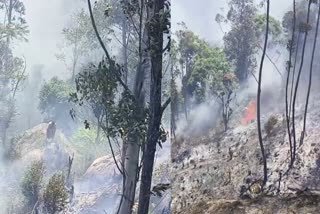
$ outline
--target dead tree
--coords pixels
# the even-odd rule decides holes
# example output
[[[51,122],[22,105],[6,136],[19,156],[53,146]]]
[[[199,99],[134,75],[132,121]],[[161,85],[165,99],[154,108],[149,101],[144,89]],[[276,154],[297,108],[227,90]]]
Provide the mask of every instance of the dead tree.
[[[292,144],[290,120],[291,104],[292,90],[291,88],[290,102],[290,106],[289,108],[288,97],[288,91],[290,76],[291,69],[292,65],[291,65],[293,49],[295,35],[296,17],[295,0],[293,0],[293,24],[292,37],[290,41],[289,42],[289,60],[287,64],[287,70],[288,72],[286,82],[285,100],[286,108],[286,120],[288,136],[289,141],[290,153],[290,158],[292,162],[293,156],[293,151],[292,147],[294,146]],[[294,65],[292,73],[292,81],[294,81],[294,75],[295,65]],[[295,62],[293,63],[296,63],[296,61],[298,49],[294,50],[296,51]],[[298,41],[296,42],[299,42],[299,38],[298,36]]]
[[[292,116],[293,144],[293,154],[291,163],[289,168],[293,168],[292,167],[296,158],[297,140],[296,133],[295,114],[295,109],[297,96],[298,90],[299,85],[300,81],[301,74],[304,63],[305,49],[308,36],[309,29],[310,11],[312,0],[309,0],[308,6],[307,19],[306,23],[305,23],[301,25],[299,31],[303,31],[305,33],[302,51],[302,56],[301,60],[298,74],[295,87],[294,92],[292,107]],[[301,133],[301,138],[303,138],[304,134],[305,133]]]
[[[263,52],[260,65],[258,83],[257,102],[257,120],[258,130],[259,142],[263,160],[263,173],[264,175],[262,188],[266,183],[268,178],[267,171],[267,163],[266,156],[263,143],[261,127],[261,91],[262,73],[263,67],[265,55],[266,55],[267,43],[268,43],[269,23],[270,4],[270,0],[267,0],[267,20],[266,27],[265,40],[264,45]]]
[[[314,40],[312,52],[312,55],[310,64],[310,68],[309,79],[307,96],[306,101],[304,115],[303,128],[300,140],[300,147],[303,143],[304,137],[306,130],[306,123],[308,107],[309,99],[311,90],[313,69],[313,65],[315,54],[315,52],[317,44],[317,39],[319,26],[320,12],[320,3],[317,4],[319,4],[317,20],[315,35]]]

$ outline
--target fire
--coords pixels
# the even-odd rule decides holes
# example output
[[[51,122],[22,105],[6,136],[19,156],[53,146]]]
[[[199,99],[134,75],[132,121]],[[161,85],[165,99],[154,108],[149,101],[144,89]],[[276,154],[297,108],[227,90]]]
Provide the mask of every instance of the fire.
[[[256,119],[256,112],[257,100],[255,99],[251,101],[245,109],[246,112],[245,113],[244,117],[242,118],[241,123],[244,125],[246,125],[250,123],[254,120]]]

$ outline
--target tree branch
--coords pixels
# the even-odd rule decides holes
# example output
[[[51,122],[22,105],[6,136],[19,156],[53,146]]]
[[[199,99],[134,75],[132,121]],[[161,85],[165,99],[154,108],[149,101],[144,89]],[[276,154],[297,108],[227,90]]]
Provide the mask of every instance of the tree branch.
[[[171,97],[169,97],[161,107],[161,116],[165,110],[170,103],[171,101]]]
[[[120,70],[121,70],[120,66],[115,65],[115,64],[114,60],[112,60],[103,42],[97,29],[97,28],[93,15],[91,4],[90,0],[88,0],[88,6],[91,20],[92,24],[94,30],[98,40],[100,44],[100,45],[104,51],[111,67],[112,68],[111,71],[115,74],[117,79],[124,88],[126,91],[130,92],[130,90],[126,84],[124,83],[119,74],[121,73]]]

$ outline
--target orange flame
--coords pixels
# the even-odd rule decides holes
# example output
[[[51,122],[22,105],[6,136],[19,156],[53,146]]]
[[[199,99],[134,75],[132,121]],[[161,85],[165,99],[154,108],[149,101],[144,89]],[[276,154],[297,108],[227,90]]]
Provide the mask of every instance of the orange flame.
[[[255,99],[251,101],[245,109],[246,110],[245,115],[241,120],[241,123],[244,125],[246,125],[250,123],[254,120],[256,119],[256,110],[257,100]]]

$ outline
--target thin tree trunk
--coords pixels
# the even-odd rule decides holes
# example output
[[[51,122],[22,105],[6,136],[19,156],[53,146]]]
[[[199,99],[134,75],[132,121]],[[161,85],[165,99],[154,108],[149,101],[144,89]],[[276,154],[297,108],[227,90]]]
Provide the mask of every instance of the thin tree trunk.
[[[292,103],[293,97],[294,85],[295,79],[296,67],[297,61],[299,50],[300,38],[301,34],[299,31],[298,35],[296,51],[295,55],[295,59],[294,64],[292,77],[291,84],[290,95],[289,112],[289,117],[291,117],[292,113]]]
[[[315,53],[317,42],[318,31],[319,27],[320,11],[320,4],[318,3],[319,4],[318,13],[316,29],[314,41],[313,46],[312,55],[310,65],[309,81],[308,85],[308,89],[306,101],[305,108],[304,116],[303,129],[300,140],[300,147],[303,143],[304,137],[305,136],[306,126],[306,122],[308,107],[309,99],[311,90],[312,80],[313,68],[313,64]]]
[[[143,160],[141,182],[140,188],[139,203],[138,214],[148,214],[149,208],[151,187],[155,153],[156,149],[156,146],[160,136],[160,127],[162,114],[161,101],[162,76],[163,42],[163,31],[162,26],[161,13],[164,9],[165,0],[158,0],[153,2],[152,9],[153,16],[151,18],[153,25],[151,28],[152,29],[149,33],[150,41],[150,45],[152,49],[151,58],[151,74],[150,97],[150,115],[149,122],[146,148]]]
[[[289,52],[289,56],[288,71],[286,83],[285,99],[286,107],[286,119],[288,136],[289,140],[290,152],[290,158],[292,162],[292,156],[293,152],[292,147],[292,143],[290,127],[290,121],[288,99],[288,88],[290,76],[292,54],[293,44],[294,44],[295,30],[296,19],[295,12],[295,0],[293,0],[293,9],[294,13],[293,24],[293,29],[291,41]],[[290,102],[290,108],[291,106],[291,100]],[[294,80],[294,76],[293,74],[293,78]],[[296,52],[298,51],[297,49]],[[293,71],[294,73],[294,70]],[[291,96],[290,97],[291,99]]]
[[[11,0],[9,1],[8,16],[8,25],[10,25],[12,21],[13,4],[13,0]],[[7,43],[9,46],[10,41],[10,37],[8,34],[7,39]]]
[[[6,125],[6,121],[3,119],[4,120],[0,121],[0,128],[1,138],[1,142],[3,146],[4,149],[6,145],[6,134],[7,130]]]
[[[97,130],[95,142],[96,144],[100,143],[100,138],[101,126],[101,122],[99,117],[98,119]]]
[[[296,83],[295,88],[293,99],[292,115],[292,119],[293,137],[293,158],[291,162],[291,166],[290,169],[293,165],[296,157],[296,147],[297,142],[296,138],[295,121],[295,109],[296,101],[298,90],[300,79],[301,74],[304,62],[305,50],[307,40],[308,36],[308,30],[306,29],[303,46],[302,52],[302,56],[299,70]],[[309,1],[308,8],[307,19],[307,23],[305,24],[309,25],[310,11],[312,1]]]
[[[265,56],[267,47],[268,40],[269,26],[269,20],[270,4],[270,0],[267,0],[267,20],[266,29],[264,46],[261,61],[259,73],[258,87],[257,100],[257,122],[258,128],[259,142],[261,150],[263,161],[263,172],[264,176],[263,180],[263,184],[262,186],[264,187],[266,183],[268,178],[267,175],[267,163],[266,156],[263,143],[261,127],[261,111],[260,107],[261,95],[261,91],[262,73],[264,61]]]
[[[123,58],[123,62],[124,80],[125,84],[128,84],[128,51],[127,38],[127,34],[128,28],[126,20],[127,21],[125,14],[124,13],[122,20],[122,40],[123,48],[122,46],[123,52],[122,50]]]

